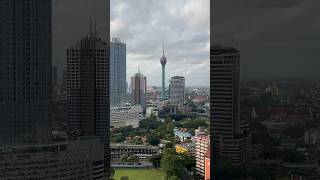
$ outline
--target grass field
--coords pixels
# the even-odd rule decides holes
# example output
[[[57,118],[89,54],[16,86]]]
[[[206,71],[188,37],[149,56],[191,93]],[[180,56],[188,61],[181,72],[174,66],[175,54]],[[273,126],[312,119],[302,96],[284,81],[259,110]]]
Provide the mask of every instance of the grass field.
[[[115,180],[121,180],[119,179],[123,176],[128,176],[129,178],[129,180],[163,180],[165,179],[165,175],[162,171],[151,169],[136,169],[120,168],[116,168],[115,171]]]

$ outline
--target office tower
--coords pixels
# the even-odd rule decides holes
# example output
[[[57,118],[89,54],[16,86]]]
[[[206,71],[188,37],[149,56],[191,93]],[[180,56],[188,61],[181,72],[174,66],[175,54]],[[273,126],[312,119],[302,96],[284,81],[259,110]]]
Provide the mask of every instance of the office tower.
[[[110,110],[109,105],[108,87],[109,79],[109,63],[108,44],[96,36],[96,30],[92,31],[89,36],[83,38],[74,46],[67,49],[67,116],[68,124],[70,128],[79,132],[81,136],[99,136],[101,140],[101,143],[105,145],[106,149],[105,155],[107,161],[109,142],[109,125],[110,119],[109,114]]]
[[[37,145],[11,146],[10,148],[6,147],[0,147],[0,171],[1,179],[95,179],[100,180],[104,179],[104,147],[100,143],[98,138],[92,137],[84,137],[79,139],[53,143]]]
[[[207,135],[198,135],[196,136],[195,137],[195,143],[196,141],[195,151],[196,169],[197,173],[203,177],[205,176],[205,156],[207,151],[208,151],[210,144],[210,137]]]
[[[240,53],[237,49],[230,47],[213,46],[211,50],[210,67],[210,121],[211,131],[213,138],[213,156],[219,157],[223,157],[235,165],[243,164],[246,163],[248,155],[247,152],[249,143],[249,139],[245,125],[245,122],[240,120],[240,93],[239,88],[240,80]]]
[[[122,104],[122,105],[126,103],[126,44],[121,42],[119,38],[113,38],[111,42],[110,49],[110,102],[111,106],[117,106]]]
[[[31,1],[0,0],[0,84],[0,145],[7,145],[38,144],[48,141],[49,127],[48,120],[49,112],[49,102],[51,98],[52,84],[51,74],[52,62],[51,24],[52,20],[51,16],[52,4],[51,0]]]
[[[66,91],[67,79],[67,71],[65,68],[63,71],[63,75],[62,79],[63,77],[62,82],[62,90],[65,91]]]
[[[136,105],[140,104],[145,111],[146,105],[146,86],[147,88],[146,81],[146,77],[141,73],[139,72],[134,75],[136,76],[131,77],[131,90],[132,104]]]
[[[57,85],[57,66],[52,66],[52,87],[53,91],[56,89]]]
[[[162,68],[162,81],[161,94],[161,98],[163,101],[166,97],[165,90],[165,66],[167,62],[167,60],[164,53],[164,47],[163,49],[163,55],[160,59],[160,61]]]
[[[175,76],[170,79],[169,90],[169,96],[170,104],[177,105],[183,105],[185,102],[185,78],[180,76]]]

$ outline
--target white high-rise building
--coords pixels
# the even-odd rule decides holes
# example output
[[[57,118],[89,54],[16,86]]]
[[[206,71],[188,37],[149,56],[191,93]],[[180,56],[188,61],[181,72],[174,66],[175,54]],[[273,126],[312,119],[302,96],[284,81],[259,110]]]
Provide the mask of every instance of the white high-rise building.
[[[170,104],[175,105],[183,105],[185,102],[185,78],[180,76],[175,76],[170,79],[169,90],[169,98]]]
[[[111,44],[110,47],[110,105],[113,106],[120,106],[125,104],[126,102],[126,92],[127,88],[126,77],[126,44],[122,42],[121,42],[119,38],[112,38]]]

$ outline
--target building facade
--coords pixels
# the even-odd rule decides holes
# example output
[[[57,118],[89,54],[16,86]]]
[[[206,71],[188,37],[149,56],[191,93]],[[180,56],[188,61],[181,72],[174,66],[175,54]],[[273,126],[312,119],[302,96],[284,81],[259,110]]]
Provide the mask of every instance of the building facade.
[[[66,80],[67,90],[67,115],[68,125],[71,129],[79,132],[80,136],[99,136],[102,144],[104,144],[106,148],[106,161],[108,158],[109,140],[110,118],[109,91],[109,55],[107,45],[108,44],[96,37],[95,33],[91,32],[90,36],[85,37],[73,47],[67,48],[67,76]]]
[[[2,0],[0,3],[0,40],[0,124],[0,145],[35,144],[44,143],[48,141],[48,134],[49,126],[48,122],[49,110],[49,102],[51,98],[52,84],[51,74],[52,72],[52,32],[51,28],[52,24],[51,11],[52,11],[51,0],[33,1],[22,1]]]
[[[185,104],[185,78],[180,76],[175,76],[170,79],[169,90],[169,98],[170,104],[175,105],[181,105]]]
[[[195,140],[196,144],[195,149],[196,167],[197,173],[203,177],[205,176],[205,155],[207,151],[210,147],[210,137],[206,135],[197,135],[199,136],[195,136]]]
[[[0,169],[1,179],[79,179],[91,179],[100,180],[104,179],[104,148],[100,143],[98,138],[87,137],[82,139],[72,141],[38,145],[26,146],[12,146],[8,148],[4,147],[0,148]]]
[[[153,155],[158,153],[159,149],[157,146],[147,145],[142,145],[124,144],[111,144],[110,149],[111,147],[111,159],[117,160],[121,159],[121,156],[124,155],[135,155],[139,157],[139,159],[147,159]]]
[[[238,165],[246,163],[248,154],[249,138],[248,136],[245,122],[240,120],[240,92],[239,88],[240,84],[240,53],[237,49],[230,47],[213,46],[211,50],[210,67],[210,121],[213,144],[213,148],[212,152],[214,153],[212,157],[216,156],[219,160],[219,157],[223,157],[229,160],[233,165]]]
[[[127,87],[126,80],[126,44],[122,42],[121,42],[119,38],[113,38],[110,45],[110,105],[113,106],[117,106],[122,105],[126,103],[126,91]]]
[[[210,180],[210,166],[211,168],[210,163],[210,147],[205,154],[205,163],[204,161],[205,165],[204,164],[205,169],[204,171],[205,173],[204,180]]]
[[[141,73],[139,72],[134,75],[136,76],[131,77],[131,95],[132,99],[131,101],[133,105],[140,105],[145,111],[146,105],[146,98],[147,82],[147,78]]]
[[[111,125],[110,123],[111,128],[118,128],[127,126],[131,126],[134,128],[140,127],[139,126],[139,122],[144,118],[143,114],[143,110],[141,106],[139,105],[134,105],[136,106],[131,106],[115,107],[111,107],[110,113],[111,115]]]

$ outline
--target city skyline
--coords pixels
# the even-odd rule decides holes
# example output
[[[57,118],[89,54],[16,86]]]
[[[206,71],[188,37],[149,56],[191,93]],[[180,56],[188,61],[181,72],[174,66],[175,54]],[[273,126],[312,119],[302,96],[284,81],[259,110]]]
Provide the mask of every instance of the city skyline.
[[[148,78],[149,86],[161,86],[161,65],[158,60],[162,57],[162,49],[163,43],[168,62],[166,66],[166,85],[171,77],[176,76],[185,76],[187,86],[204,85],[209,85],[209,47],[210,25],[209,0],[204,0],[198,1],[196,0],[168,2],[170,1],[139,1],[135,2],[126,0],[120,1],[111,0],[110,37],[120,38],[127,46],[127,82],[130,82],[130,77],[134,75],[138,69]],[[143,7],[144,11],[139,10]]]

